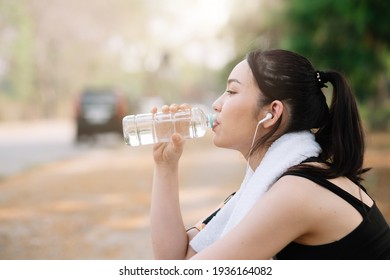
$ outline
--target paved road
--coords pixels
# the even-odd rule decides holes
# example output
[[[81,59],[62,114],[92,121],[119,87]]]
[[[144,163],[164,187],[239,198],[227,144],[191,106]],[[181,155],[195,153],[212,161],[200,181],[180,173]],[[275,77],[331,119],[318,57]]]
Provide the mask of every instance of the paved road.
[[[103,148],[112,147],[121,144],[121,139],[115,135],[100,135],[95,142],[88,142],[76,144],[74,140],[74,124],[70,121],[60,120],[54,121],[43,121],[11,123],[0,123],[0,177],[4,177],[16,174],[27,169],[33,168],[42,164],[69,158],[84,153]]]
[[[53,124],[30,126],[24,130],[20,127],[5,130],[13,133],[7,135],[1,130],[8,138],[2,138],[2,150],[8,153],[0,155],[3,161],[6,157],[15,170],[23,168],[32,163],[38,166],[12,176],[0,178],[0,259],[152,259],[149,218],[150,198],[153,169],[151,146],[133,148],[125,146],[123,142],[106,137],[93,146],[73,147],[71,125],[64,123],[63,125]],[[180,166],[180,187],[181,205],[186,226],[190,226],[211,211],[233,191],[240,185],[245,165],[238,152],[213,147],[210,135],[195,141],[188,141]],[[31,136],[27,139],[21,138],[21,131],[29,131]],[[19,154],[21,163],[11,155]],[[2,171],[6,170],[7,165],[2,163]],[[51,162],[42,164],[45,160]]]

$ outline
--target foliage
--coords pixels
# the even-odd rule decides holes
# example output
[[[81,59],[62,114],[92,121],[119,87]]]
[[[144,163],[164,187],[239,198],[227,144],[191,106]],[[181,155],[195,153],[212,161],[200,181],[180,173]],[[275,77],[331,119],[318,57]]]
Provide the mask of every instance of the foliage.
[[[9,77],[4,78],[2,82],[3,86],[1,88],[3,92],[13,93],[14,97],[21,98],[25,98],[31,93],[33,85],[33,71],[31,47],[32,45],[32,26],[31,19],[28,14],[24,0],[20,1],[14,1],[0,0],[0,9],[2,12],[0,15],[0,35],[3,34],[3,43],[5,46],[0,51],[7,52],[10,59],[7,63],[11,64]]]
[[[285,22],[286,26],[285,39],[281,45],[301,53],[314,61],[318,68],[332,68],[348,74],[358,98],[363,101],[373,98],[377,93],[379,78],[386,70],[385,59],[389,57],[390,35],[390,29],[388,23],[388,16],[390,12],[390,2],[379,0],[323,0],[319,1],[305,0],[291,0],[286,2]]]
[[[374,110],[371,110],[370,109],[371,113],[369,117],[370,122],[369,123],[370,125],[370,129],[374,131],[389,131],[390,129],[390,108],[389,103],[386,104],[378,107]]]

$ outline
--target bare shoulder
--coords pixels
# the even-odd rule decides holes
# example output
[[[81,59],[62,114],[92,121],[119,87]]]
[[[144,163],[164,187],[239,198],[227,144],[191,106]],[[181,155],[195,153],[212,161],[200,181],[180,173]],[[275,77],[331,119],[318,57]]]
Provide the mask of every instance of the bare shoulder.
[[[315,182],[309,179],[299,176],[291,175],[287,175],[282,177],[271,187],[270,191],[277,191],[281,194],[287,194],[291,195],[294,194],[298,195],[303,198],[310,198],[310,202],[311,201],[315,203],[320,202],[324,202],[327,198],[331,199],[335,199],[340,202],[341,198],[336,195],[332,192],[327,189],[328,188],[321,187]],[[327,180],[340,189],[348,193],[358,199],[361,200],[368,205],[371,206],[373,203],[372,199],[365,193],[361,191],[361,188],[349,179],[345,177],[339,177],[332,179]]]
[[[278,179],[275,183],[272,188],[275,186],[277,187],[280,186],[285,186],[294,187],[299,186],[303,184],[308,185],[313,184],[313,182],[305,178],[300,176],[290,175],[284,175],[286,176],[282,176],[279,180]]]
[[[291,175],[287,175],[282,177],[273,184],[269,190],[269,194],[273,194],[284,197],[285,196],[291,200],[296,199],[300,202],[310,196],[311,191],[316,191],[316,183],[315,183],[305,178],[298,176]]]
[[[327,207],[326,204],[331,203],[332,198],[336,198],[334,195],[324,188],[320,187],[314,182],[303,177],[291,175],[282,176],[278,181],[277,180],[267,193],[266,197],[272,201],[272,208],[276,205],[285,213],[291,211],[295,212],[299,217],[301,219],[308,219],[313,218],[314,210],[320,208]]]

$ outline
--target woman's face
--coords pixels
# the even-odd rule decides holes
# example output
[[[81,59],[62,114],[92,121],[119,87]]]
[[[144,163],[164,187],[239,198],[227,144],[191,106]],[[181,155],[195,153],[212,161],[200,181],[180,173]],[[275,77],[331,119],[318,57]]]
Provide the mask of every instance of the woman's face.
[[[256,127],[258,122],[261,118],[259,115],[258,102],[260,91],[257,86],[251,70],[246,59],[235,66],[228,78],[226,91],[213,103],[213,108],[216,112],[216,122],[213,129],[215,133],[214,140],[214,144],[219,147],[230,148],[240,151],[243,155],[247,155],[251,147]],[[259,130],[257,137],[261,135],[260,131],[261,129],[259,126]]]

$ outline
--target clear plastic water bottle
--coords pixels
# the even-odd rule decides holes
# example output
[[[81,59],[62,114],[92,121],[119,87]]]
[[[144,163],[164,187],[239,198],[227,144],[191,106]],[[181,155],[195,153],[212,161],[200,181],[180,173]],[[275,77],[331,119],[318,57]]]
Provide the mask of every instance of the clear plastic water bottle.
[[[195,107],[187,110],[181,110],[174,113],[161,113],[163,112],[130,115],[123,118],[123,127],[124,139],[126,143],[131,146],[137,146],[171,141],[171,137],[173,133],[179,133],[185,139],[190,139],[204,136],[208,127],[212,129],[214,122],[214,115],[210,114],[206,115],[199,107]]]

